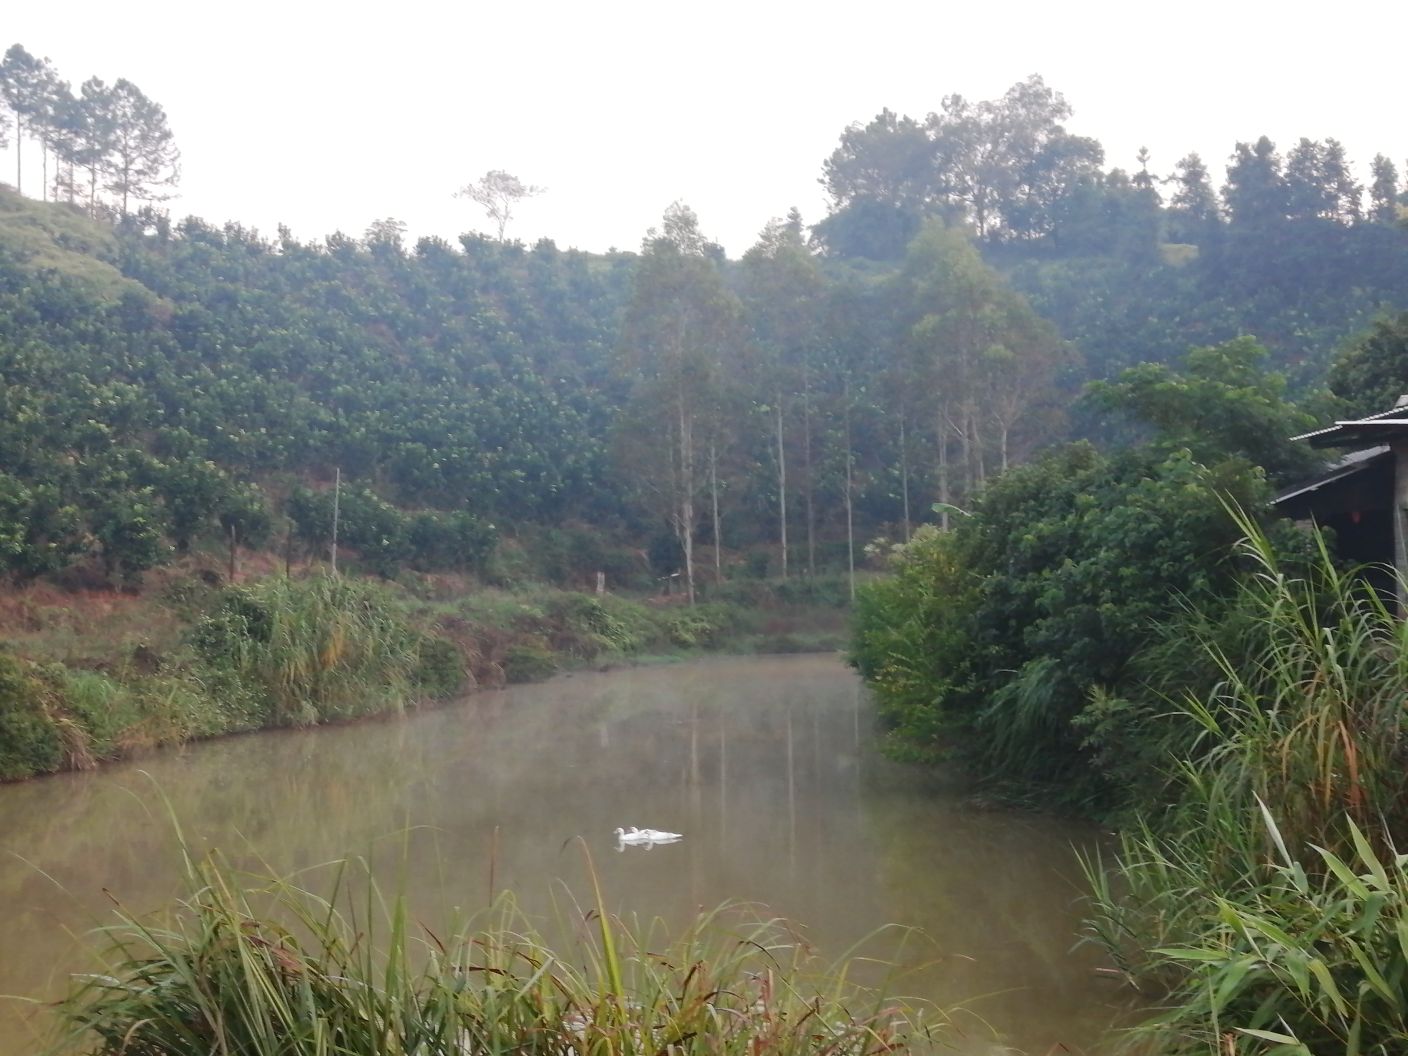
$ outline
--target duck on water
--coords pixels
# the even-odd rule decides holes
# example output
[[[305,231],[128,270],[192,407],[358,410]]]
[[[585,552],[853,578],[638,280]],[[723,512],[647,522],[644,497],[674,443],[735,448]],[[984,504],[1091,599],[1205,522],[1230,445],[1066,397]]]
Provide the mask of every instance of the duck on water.
[[[627,846],[640,846],[651,847],[657,844],[664,844],[676,842],[682,839],[682,834],[646,828],[642,829],[633,826],[623,828],[619,827],[614,830],[614,834],[617,840],[618,849],[623,849]]]

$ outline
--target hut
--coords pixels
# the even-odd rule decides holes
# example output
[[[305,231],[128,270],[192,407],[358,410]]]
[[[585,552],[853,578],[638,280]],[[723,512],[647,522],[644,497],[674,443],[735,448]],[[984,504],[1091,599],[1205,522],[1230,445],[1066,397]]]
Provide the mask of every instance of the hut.
[[[1318,448],[1343,448],[1347,453],[1320,475],[1284,491],[1275,498],[1274,505],[1286,515],[1334,530],[1339,554],[1348,560],[1379,567],[1384,572],[1370,575],[1384,591],[1396,593],[1401,611],[1408,603],[1400,584],[1408,577],[1408,395],[1400,396],[1394,408],[1362,418],[1345,420],[1294,438]],[[1386,573],[1389,567],[1398,571],[1398,584]]]

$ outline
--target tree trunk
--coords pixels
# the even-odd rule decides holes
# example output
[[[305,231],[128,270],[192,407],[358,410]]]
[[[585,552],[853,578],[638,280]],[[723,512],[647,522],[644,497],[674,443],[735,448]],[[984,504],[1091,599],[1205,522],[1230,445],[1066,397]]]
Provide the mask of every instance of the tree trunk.
[[[973,446],[976,462],[976,478],[977,490],[981,491],[985,487],[986,479],[986,473],[985,452],[982,438],[980,421],[975,409],[970,409],[970,426],[973,438]]]
[[[331,533],[331,545],[330,550],[331,570],[333,574],[337,575],[338,534],[340,506],[340,466],[335,472],[334,506]]]
[[[695,603],[695,588],[693,558],[693,527],[694,521],[693,488],[694,472],[692,442],[692,426],[686,408],[683,377],[677,383],[677,401],[680,473],[679,492],[679,521],[677,532],[682,547],[685,564],[686,592],[690,606]]]
[[[227,581],[229,585],[234,585],[237,578],[237,534],[235,526],[231,524],[229,528],[229,547]]]
[[[721,560],[722,542],[719,508],[716,441],[711,437],[710,444],[710,465],[712,517],[714,544],[715,583],[723,583]]]
[[[970,431],[971,419],[964,408],[960,413],[958,428],[963,475],[964,496],[968,496],[974,493],[974,461]]]
[[[20,115],[17,111],[15,123],[16,183],[16,193],[22,193],[22,128]]]
[[[906,543],[910,541],[911,535],[911,519],[906,434],[906,417],[902,405],[899,417],[899,448],[902,490],[903,514],[903,536]]]
[[[815,522],[811,419],[810,410],[810,389],[809,372],[804,377],[803,393],[804,399],[803,407],[804,429],[805,497],[808,559],[807,564],[809,576],[815,576]]]
[[[946,418],[941,411],[938,432],[938,482],[940,509],[940,528],[946,532],[949,528],[949,507],[951,503],[948,458],[948,430]]]
[[[782,399],[782,394],[780,389],[777,394],[776,409],[776,429],[778,472],[779,504],[780,515],[779,522],[781,557],[781,575],[784,580],[788,577],[788,549],[786,487],[786,467]]]
[[[849,385],[847,385],[844,419],[845,431],[845,503],[847,530],[849,595],[853,603],[855,599],[855,558],[853,512],[853,451],[851,433],[851,411],[849,393]]]

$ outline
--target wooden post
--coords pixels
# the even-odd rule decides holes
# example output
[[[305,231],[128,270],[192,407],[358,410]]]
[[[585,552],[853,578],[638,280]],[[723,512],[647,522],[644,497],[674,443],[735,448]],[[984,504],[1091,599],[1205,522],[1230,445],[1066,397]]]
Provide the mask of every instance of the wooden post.
[[[1408,575],[1408,511],[1408,475],[1408,438],[1392,441],[1391,448],[1394,461],[1394,488],[1391,512],[1393,520],[1394,538],[1394,570],[1396,574],[1395,590],[1400,617],[1408,617],[1408,592],[1405,588],[1405,579]]]
[[[334,507],[332,523],[330,555],[331,563],[331,571],[335,575],[337,571],[338,529],[340,498],[340,466],[335,471]]]

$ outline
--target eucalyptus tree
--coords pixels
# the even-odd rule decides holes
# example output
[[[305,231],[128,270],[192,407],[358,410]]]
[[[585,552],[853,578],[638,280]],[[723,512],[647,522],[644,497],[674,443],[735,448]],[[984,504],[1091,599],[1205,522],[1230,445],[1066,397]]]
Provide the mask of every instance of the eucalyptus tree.
[[[724,366],[741,340],[740,308],[736,297],[727,289],[719,268],[720,251],[701,234],[696,214],[678,201],[666,211],[660,230],[652,229],[645,238],[624,323],[620,364],[631,391],[618,431],[618,454],[637,487],[665,517],[681,550],[687,596],[694,603],[696,583],[694,556],[698,500],[711,465],[708,444],[719,408]]]
[[[897,280],[903,301],[915,379],[929,395],[936,451],[938,498],[945,508],[980,491],[993,467],[1005,471],[1012,459],[1011,438],[1025,412],[1053,396],[1055,376],[1064,348],[1052,329],[985,263],[964,231],[931,223],[912,246]]]
[[[800,430],[801,468],[809,572],[815,572],[815,495],[813,457],[814,383],[827,284],[803,240],[800,214],[793,209],[785,222],[774,219],[763,229],[758,242],[743,256],[743,302],[755,346],[749,381],[755,390],[765,395],[763,407],[772,419],[772,444],[776,475],[779,546],[782,578],[789,573],[788,496],[788,442],[793,410]]]

